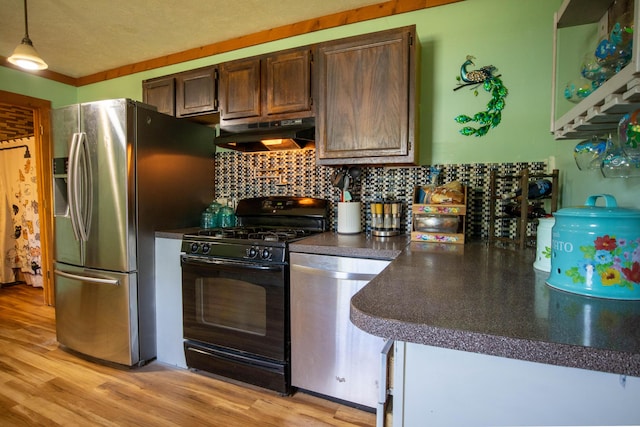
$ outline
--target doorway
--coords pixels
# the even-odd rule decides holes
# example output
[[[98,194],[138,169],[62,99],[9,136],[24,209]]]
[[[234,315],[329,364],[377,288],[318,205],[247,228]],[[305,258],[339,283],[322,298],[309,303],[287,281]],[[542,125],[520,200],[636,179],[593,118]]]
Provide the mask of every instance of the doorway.
[[[33,113],[33,135],[35,146],[34,155],[37,161],[37,184],[40,225],[41,265],[44,304],[54,306],[55,302],[52,277],[53,259],[53,241],[52,237],[53,227],[53,218],[51,209],[52,193],[51,142],[50,119],[51,101],[13,93],[0,90],[0,103],[30,109]]]

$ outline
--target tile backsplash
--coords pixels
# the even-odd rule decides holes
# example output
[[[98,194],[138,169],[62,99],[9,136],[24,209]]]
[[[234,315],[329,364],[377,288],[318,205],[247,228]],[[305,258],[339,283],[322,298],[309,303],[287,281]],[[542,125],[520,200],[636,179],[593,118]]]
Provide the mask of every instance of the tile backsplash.
[[[330,230],[336,230],[336,217],[340,191],[332,184],[334,175],[340,168],[316,165],[315,149],[251,153],[221,152],[215,154],[215,198],[238,199],[274,195],[303,196],[327,199],[331,201]],[[469,238],[484,239],[488,237],[489,215],[490,170],[494,168],[501,174],[516,173],[527,167],[531,173],[546,172],[545,162],[520,163],[500,163],[450,164],[405,167],[393,166],[384,167],[376,166],[361,167],[361,176],[352,187],[353,198],[362,202],[363,208],[362,217],[363,231],[370,232],[371,222],[369,202],[383,198],[393,198],[404,203],[402,226],[406,233],[411,233],[411,207],[414,187],[431,183],[433,168],[439,170],[438,183],[445,183],[456,180],[468,185],[468,206],[466,233]],[[515,220],[512,234],[515,236]]]

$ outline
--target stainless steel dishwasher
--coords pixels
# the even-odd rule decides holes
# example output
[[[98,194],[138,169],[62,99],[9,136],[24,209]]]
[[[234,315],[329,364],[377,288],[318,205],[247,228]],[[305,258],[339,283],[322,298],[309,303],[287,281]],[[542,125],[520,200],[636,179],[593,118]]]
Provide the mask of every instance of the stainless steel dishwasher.
[[[381,374],[381,352],[385,344],[385,340],[362,331],[350,322],[350,301],[352,296],[387,266],[391,261],[296,253],[290,253],[291,311],[291,379],[294,387],[370,408],[377,408],[380,399],[381,387],[385,387]]]

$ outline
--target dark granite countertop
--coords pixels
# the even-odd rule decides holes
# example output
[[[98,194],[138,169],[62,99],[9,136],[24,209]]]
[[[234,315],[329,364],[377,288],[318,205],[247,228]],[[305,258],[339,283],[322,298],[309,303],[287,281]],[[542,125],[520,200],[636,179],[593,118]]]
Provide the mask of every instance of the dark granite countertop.
[[[201,229],[198,227],[191,227],[193,228],[188,228],[172,230],[163,230],[155,232],[155,238],[161,238],[176,239],[181,240],[184,234],[190,232],[194,232]]]
[[[549,273],[539,272],[532,267],[535,251],[529,249],[522,251],[476,243],[461,245],[412,242],[387,268],[351,299],[351,320],[358,327],[374,335],[409,342],[548,364],[636,376],[640,376],[640,301],[626,301],[592,298],[564,292],[550,287],[544,283]]]
[[[315,235],[290,244],[290,251],[323,255],[363,258],[391,260],[395,258],[402,252],[409,242],[410,236],[406,235],[402,235],[390,237],[374,237],[365,233],[353,234],[341,234],[334,232],[326,232],[321,234]]]

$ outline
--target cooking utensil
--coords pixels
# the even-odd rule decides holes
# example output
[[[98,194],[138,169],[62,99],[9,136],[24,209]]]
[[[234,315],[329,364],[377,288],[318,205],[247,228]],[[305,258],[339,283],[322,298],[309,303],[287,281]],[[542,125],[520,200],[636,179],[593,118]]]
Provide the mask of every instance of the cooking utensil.
[[[350,192],[348,191],[350,183],[350,177],[347,173],[344,178],[344,182],[342,192],[343,196],[342,199],[344,202],[351,201],[352,199]]]
[[[350,167],[348,170],[348,174],[350,175],[353,180],[357,180],[361,175],[361,169],[357,167],[353,166],[355,167]]]
[[[345,179],[346,175],[344,172],[340,171],[335,173],[333,178],[332,181],[333,186],[339,189],[340,191],[340,197],[339,201],[341,202],[344,201],[344,197]]]
[[[345,174],[342,172],[336,172],[336,173],[333,178],[332,182],[333,186],[338,187],[336,188],[343,189],[344,187],[344,182]]]
[[[546,284],[559,289],[588,296],[617,299],[640,300],[640,210],[618,207],[614,196],[606,194],[588,196],[585,206],[561,209],[554,213],[556,221],[552,229],[551,254],[551,272]],[[595,206],[598,198],[604,198],[605,206]]]

